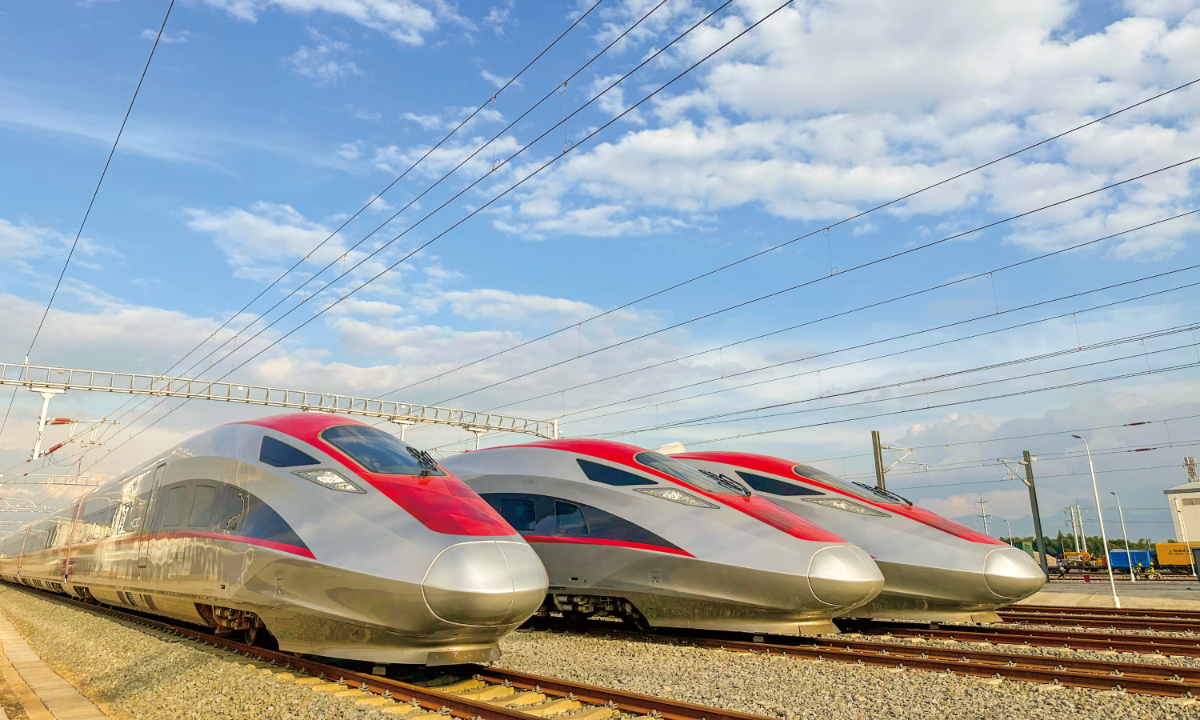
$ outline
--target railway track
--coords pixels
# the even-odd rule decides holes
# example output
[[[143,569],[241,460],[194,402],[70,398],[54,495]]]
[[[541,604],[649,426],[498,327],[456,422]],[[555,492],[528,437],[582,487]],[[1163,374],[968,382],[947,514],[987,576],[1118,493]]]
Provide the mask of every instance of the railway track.
[[[940,627],[913,623],[878,621],[845,625],[848,630],[855,633],[904,639],[948,640],[958,642],[974,642],[1001,645],[1020,645],[1094,651],[1200,657],[1200,638],[1194,639],[1156,635],[1112,634],[1071,630],[1051,630],[1008,627],[1001,625]]]
[[[1200,621],[1200,611],[1165,609],[1101,608],[1061,606],[1026,605],[1018,604],[1003,608],[1000,612],[1032,613],[1051,616],[1068,615],[1101,616],[1140,618],[1169,618],[1183,620],[1193,620]]]
[[[383,713],[400,715],[410,720],[531,720],[535,718],[560,717],[564,720],[600,720],[626,718],[637,720],[769,720],[761,716],[479,665],[449,666],[434,677],[408,682],[364,672],[369,664],[352,663],[336,664],[248,645],[184,624],[178,624],[106,606],[95,605],[28,587],[9,585],[39,597],[133,623],[245,656],[263,672],[269,671],[281,678],[361,704],[377,706]]]
[[[1200,695],[1200,668],[1113,661],[1055,657],[989,650],[966,650],[954,648],[917,646],[886,642],[860,640],[838,636],[808,637],[708,631],[660,630],[645,634],[630,631],[621,626],[605,628],[615,623],[593,622],[574,627],[543,618],[536,618],[526,626],[543,630],[570,630],[604,637],[636,639],[731,651],[778,655],[813,660],[832,661],[891,668],[919,670],[1111,691],[1121,691],[1159,696],[1178,697]],[[1200,653],[1200,646],[1192,652]]]
[[[1200,633],[1200,620],[1176,620],[1168,618],[1148,616],[1139,618],[1131,616],[1119,617],[1109,617],[1087,614],[1055,614],[1035,612],[1017,612],[1001,610],[997,613],[1003,621],[1022,624],[1137,631],[1187,633]]]

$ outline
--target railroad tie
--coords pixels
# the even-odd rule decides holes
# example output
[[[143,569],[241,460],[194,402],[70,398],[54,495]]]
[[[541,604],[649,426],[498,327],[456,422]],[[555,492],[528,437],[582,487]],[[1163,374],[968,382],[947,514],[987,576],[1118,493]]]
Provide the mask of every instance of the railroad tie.
[[[519,707],[541,703],[545,701],[546,697],[543,693],[532,691],[527,691],[498,699],[486,701],[490,704],[502,707]]]
[[[544,717],[558,714],[573,710],[579,709],[583,706],[579,701],[566,698],[560,698],[542,703],[524,707],[521,712],[540,717]]]

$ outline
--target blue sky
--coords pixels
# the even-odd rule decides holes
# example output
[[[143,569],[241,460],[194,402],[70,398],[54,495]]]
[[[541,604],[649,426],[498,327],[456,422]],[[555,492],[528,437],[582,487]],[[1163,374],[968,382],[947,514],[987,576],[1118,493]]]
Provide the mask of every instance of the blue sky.
[[[791,4],[594,137],[593,132],[768,13],[782,0],[735,1],[555,130],[549,129],[719,6],[682,0],[605,0],[503,92],[496,91],[594,3],[458,3],[417,0],[178,0],[57,300],[30,363],[163,374],[196,346],[223,346],[214,365],[195,352],[170,372],[230,377],[245,382],[373,396],[413,384],[392,398],[561,420],[566,435],[606,435],[652,447],[677,440],[694,449],[743,449],[814,461],[851,475],[869,472],[869,430],[895,445],[916,446],[930,473],[899,466],[892,484],[938,512],[964,518],[982,494],[996,514],[1028,528],[1025,494],[992,460],[1028,448],[1040,456],[1047,529],[1060,527],[1062,505],[1091,496],[1067,431],[1170,418],[1172,422],[1089,431],[1104,487],[1122,493],[1132,534],[1165,539],[1171,532],[1161,490],[1184,481],[1180,463],[1200,439],[1197,354],[1197,215],[1188,215],[1045,259],[1038,256],[1198,209],[1196,162],[920,250],[913,248],[1200,156],[1200,85],[1176,93],[846,224],[842,220],[1199,77],[1200,3],[1179,0],[884,3],[868,0]],[[105,2],[6,5],[0,18],[0,260],[0,300],[8,315],[0,359],[21,363],[152,44],[166,3]],[[105,435],[111,452],[69,446],[53,469],[113,473],[210,425],[265,412],[223,405],[131,403],[121,396],[71,394],[54,402],[54,415],[122,420]],[[0,442],[0,463],[25,470],[40,397],[20,390]],[[591,316],[814,231],[814,236],[593,321]],[[412,429],[412,442],[450,452],[470,447],[474,436],[454,429]],[[484,109],[335,236],[328,236],[478,107]],[[484,209],[354,295],[330,304],[486,204]],[[460,365],[577,323],[578,327],[462,370]],[[56,503],[70,496],[7,486],[4,496]],[[645,20],[566,85],[562,82],[644,15]],[[301,264],[240,316],[233,315],[298,260]],[[476,150],[478,155],[417,201],[413,200]],[[255,316],[282,299],[261,336]],[[845,270],[908,249],[913,253],[850,272]],[[970,275],[964,282],[892,301]],[[521,439],[495,434],[485,445]]]

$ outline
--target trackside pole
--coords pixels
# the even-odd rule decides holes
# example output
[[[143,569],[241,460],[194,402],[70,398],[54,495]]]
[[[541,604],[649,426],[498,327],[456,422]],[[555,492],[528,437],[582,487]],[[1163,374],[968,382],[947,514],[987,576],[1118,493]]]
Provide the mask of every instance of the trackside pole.
[[[1034,479],[1032,464],[1034,459],[1026,449],[1023,453],[1023,464],[1025,468],[1025,483],[1028,489],[1038,552],[1043,573],[1049,578],[1048,564]]]

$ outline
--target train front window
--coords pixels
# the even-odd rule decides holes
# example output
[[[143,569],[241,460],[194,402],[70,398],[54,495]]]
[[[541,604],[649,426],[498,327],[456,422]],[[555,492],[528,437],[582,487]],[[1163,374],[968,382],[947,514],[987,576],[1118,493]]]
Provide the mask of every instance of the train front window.
[[[807,487],[760,475],[739,471],[735,473],[756,491],[783,496],[821,495],[821,492]]]
[[[912,503],[901,496],[857,482],[852,483],[820,470],[803,464],[798,464],[793,467],[793,471],[797,476],[824,484],[853,495],[874,502],[880,502],[912,505]]]
[[[260,462],[275,467],[289,467],[306,466],[320,464],[317,459],[290,445],[269,436],[264,436],[262,442],[260,450]]]
[[[577,458],[577,462],[584,474],[592,481],[613,486],[626,486],[657,485],[656,481],[630,472],[609,466]]]
[[[344,425],[330,428],[322,432],[321,438],[343,452],[369,472],[378,474],[415,476],[425,474],[441,476],[446,474],[434,463],[429,463],[429,467],[423,465],[408,445],[388,433],[363,425]]]
[[[717,479],[722,476],[709,475],[680,461],[672,459],[659,453],[646,451],[637,454],[634,459],[638,462],[689,484],[704,491],[719,494],[749,494],[749,490],[736,481],[728,478]]]

